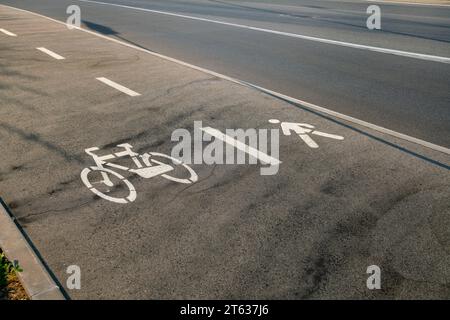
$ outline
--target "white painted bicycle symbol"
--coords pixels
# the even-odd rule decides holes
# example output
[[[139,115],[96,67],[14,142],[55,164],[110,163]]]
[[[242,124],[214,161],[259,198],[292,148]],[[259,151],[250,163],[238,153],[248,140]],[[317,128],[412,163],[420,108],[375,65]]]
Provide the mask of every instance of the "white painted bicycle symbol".
[[[123,176],[112,169],[106,168],[105,166],[112,168],[129,172],[136,174],[141,177],[146,179],[160,176],[164,178],[178,183],[189,184],[197,181],[198,177],[195,171],[187,165],[183,163],[179,160],[165,154],[154,152],[145,153],[141,155],[132,151],[132,146],[129,144],[120,144],[116,146],[125,149],[120,152],[99,156],[94,153],[100,149],[96,147],[85,149],[85,152],[92,157],[96,165],[83,169],[81,173],[81,178],[84,184],[95,194],[103,199],[117,203],[127,203],[132,202],[136,199],[137,195],[136,191],[132,183]],[[120,182],[124,184],[128,190],[128,195],[123,197],[115,197],[108,195],[94,186],[98,184],[108,187],[116,186],[111,179],[111,176],[118,178]],[[129,168],[109,161],[115,159],[130,156],[137,168]],[[180,178],[167,174],[175,169],[174,166],[179,166],[185,170],[182,171],[187,171],[189,178]],[[103,180],[92,182],[89,178],[93,172],[100,172]],[[154,158],[163,158],[171,160],[173,165],[164,163],[157,160]]]

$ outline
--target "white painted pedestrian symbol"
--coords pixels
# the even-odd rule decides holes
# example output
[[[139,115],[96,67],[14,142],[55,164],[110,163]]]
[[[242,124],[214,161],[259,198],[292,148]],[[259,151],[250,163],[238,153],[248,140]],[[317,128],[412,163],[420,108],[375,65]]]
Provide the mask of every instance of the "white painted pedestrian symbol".
[[[197,181],[198,177],[194,170],[179,160],[170,156],[160,153],[153,152],[145,153],[141,155],[132,151],[132,146],[129,144],[120,144],[116,146],[125,149],[116,153],[99,156],[93,152],[100,149],[96,147],[85,149],[85,152],[92,157],[97,166],[84,168],[81,173],[81,178],[83,182],[93,193],[106,200],[118,203],[127,203],[132,202],[136,199],[137,195],[136,191],[132,183],[120,174],[113,170],[105,167],[106,166],[136,174],[141,177],[147,179],[159,176],[178,183],[189,184]],[[128,195],[123,197],[115,197],[105,194],[110,191],[102,191],[93,186],[99,184],[108,187],[113,187],[114,183],[111,180],[111,176],[118,178],[120,182],[124,184],[128,190]],[[115,159],[122,158],[130,156],[137,168],[129,168],[109,161]],[[175,177],[166,173],[175,170],[174,166],[180,166],[188,177],[184,178]],[[91,182],[89,176],[94,172],[100,172],[103,180]],[[171,160],[171,165],[157,160],[155,158]]]
[[[337,135],[314,130],[315,126],[305,123],[281,122],[277,119],[270,119],[269,122],[273,124],[280,124],[282,129],[283,134],[288,136],[291,135],[291,131],[295,132],[310,148],[319,148],[318,144],[308,135],[310,134],[337,140],[343,140],[344,137]]]

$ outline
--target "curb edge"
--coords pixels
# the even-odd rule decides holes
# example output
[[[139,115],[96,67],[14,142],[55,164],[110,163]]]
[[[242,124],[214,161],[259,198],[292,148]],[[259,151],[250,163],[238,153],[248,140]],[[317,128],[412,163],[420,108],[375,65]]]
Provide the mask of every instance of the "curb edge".
[[[17,222],[16,219],[0,196],[0,224],[1,228],[0,237],[0,246],[10,261],[19,261],[23,271],[17,274],[26,292],[31,300],[66,300],[66,297],[49,272],[29,239],[23,230]]]

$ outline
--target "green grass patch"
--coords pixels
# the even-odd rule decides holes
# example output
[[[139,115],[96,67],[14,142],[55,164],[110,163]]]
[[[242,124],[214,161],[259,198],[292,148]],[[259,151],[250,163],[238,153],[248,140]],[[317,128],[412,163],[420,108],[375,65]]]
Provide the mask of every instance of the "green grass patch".
[[[17,276],[18,273],[23,271],[17,262],[10,262],[7,258],[5,254],[0,250],[0,300],[28,300],[28,297]]]

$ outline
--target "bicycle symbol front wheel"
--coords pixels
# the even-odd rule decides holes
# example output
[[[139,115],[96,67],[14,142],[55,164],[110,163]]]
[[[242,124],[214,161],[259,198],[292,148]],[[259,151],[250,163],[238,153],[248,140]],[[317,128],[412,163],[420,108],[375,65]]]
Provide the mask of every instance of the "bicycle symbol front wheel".
[[[137,195],[136,191],[133,185],[124,177],[118,173],[112,170],[106,168],[102,168],[93,166],[94,167],[89,167],[84,169],[81,173],[81,178],[83,182],[87,187],[89,189],[95,194],[100,197],[104,199],[112,202],[125,204],[131,202],[135,200]],[[120,182],[125,184],[129,192],[128,196],[124,197],[113,197],[106,194],[102,192],[93,186],[89,179],[89,174],[96,171],[98,171],[103,174],[112,175],[118,178]]]
[[[198,180],[198,176],[194,170],[186,164],[185,164],[181,161],[168,155],[156,152],[150,152],[142,155],[142,159],[145,165],[149,166],[153,166],[150,162],[150,158],[153,157],[162,157],[171,160],[173,164],[183,167],[187,172],[189,176],[188,178],[180,178],[172,176],[168,174],[163,174],[160,176],[167,179],[178,183],[189,184],[196,182]]]

